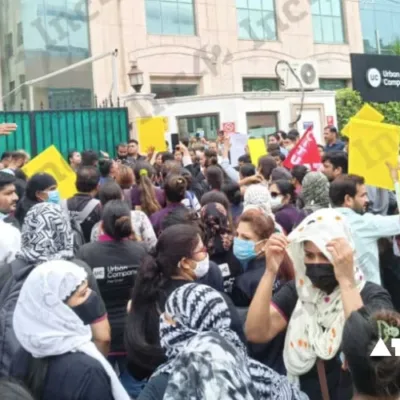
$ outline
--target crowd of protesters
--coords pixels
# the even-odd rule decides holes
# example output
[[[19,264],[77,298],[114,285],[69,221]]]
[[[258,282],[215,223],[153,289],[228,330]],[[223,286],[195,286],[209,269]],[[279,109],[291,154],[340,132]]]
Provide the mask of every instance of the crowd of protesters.
[[[267,139],[268,154],[254,161],[246,151],[237,161],[230,158],[230,137],[219,131],[215,141],[195,138],[183,142],[166,152],[139,154],[139,143],[133,139],[117,146],[115,160],[103,152],[71,150],[67,160],[76,174],[76,195],[62,200],[56,179],[43,171],[27,178],[21,169],[30,159],[24,150],[5,152],[0,161],[0,399],[70,400],[275,400],[305,399],[318,400],[395,400],[400,398],[400,362],[391,341],[400,338],[400,266],[399,167],[388,165],[395,192],[366,186],[362,177],[348,174],[348,153],[335,128],[329,125],[324,132],[326,146],[320,146],[323,164],[319,172],[300,165],[288,170],[282,164],[301,137],[296,130],[276,132]],[[386,345],[388,356],[370,357],[377,343]]]

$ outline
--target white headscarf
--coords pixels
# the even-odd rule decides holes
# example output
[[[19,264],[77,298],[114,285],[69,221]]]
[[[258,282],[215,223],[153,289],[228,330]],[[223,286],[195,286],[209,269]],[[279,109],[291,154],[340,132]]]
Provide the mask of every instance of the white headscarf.
[[[82,352],[94,358],[100,362],[110,378],[113,396],[115,400],[130,400],[111,366],[91,341],[92,336],[90,326],[85,326],[82,321],[76,314],[65,302],[88,277],[84,269],[70,262],[59,260],[47,262],[35,268],[29,275],[24,283],[19,296],[13,318],[13,325],[16,336],[22,347],[36,358],[41,358],[60,355],[70,352]]]
[[[262,211],[265,215],[273,217],[273,214],[271,204],[271,196],[269,190],[267,186],[263,184],[255,184],[248,187],[244,195],[244,211],[251,209],[258,209]]]
[[[327,243],[334,239],[341,238],[347,239],[353,249],[355,248],[349,228],[341,215],[333,209],[322,209],[308,216],[289,236],[288,253],[293,262],[295,270],[296,289],[298,294],[298,300],[294,311],[290,319],[285,340],[284,353],[284,361],[289,377],[295,378],[306,373],[315,365],[317,357],[323,360],[329,360],[335,357],[340,347],[345,318],[339,286],[329,295],[313,286],[310,280],[306,275],[306,268],[304,262],[304,241],[312,241],[332,263],[332,257],[326,249]],[[355,280],[358,290],[362,290],[365,284],[364,278],[356,263],[356,256],[354,256],[354,268]]]

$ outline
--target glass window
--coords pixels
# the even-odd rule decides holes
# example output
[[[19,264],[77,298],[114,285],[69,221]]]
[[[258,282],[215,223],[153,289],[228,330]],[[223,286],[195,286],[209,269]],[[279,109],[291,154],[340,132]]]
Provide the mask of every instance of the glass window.
[[[13,56],[14,55],[13,42],[13,35],[12,33],[8,33],[6,36],[5,41],[5,45],[6,57],[9,58]]]
[[[16,97],[14,91],[9,97],[9,101],[11,106],[14,106],[15,104]],[[15,81],[11,81],[9,84],[9,92],[15,90]]]
[[[23,45],[23,33],[22,28],[23,30],[22,24],[20,21],[17,25],[17,46],[19,46]]]
[[[27,86],[25,85],[21,87],[21,98],[24,100],[28,99],[27,98]],[[22,75],[19,75],[19,84],[22,85],[26,80],[26,76],[24,74],[20,74]]]
[[[162,35],[196,35],[194,8],[194,0],[146,0],[146,15],[147,31],[149,34]]]
[[[313,0],[311,8],[312,9],[313,23],[314,41],[317,43],[344,43],[343,19],[342,12],[342,0]]]
[[[275,9],[273,0],[236,0],[238,32],[239,39],[250,40],[277,40],[276,32]]]
[[[400,43],[400,25],[398,22],[400,19],[400,4],[398,1],[386,0],[378,0],[380,1],[366,2],[360,2],[360,13],[364,46],[364,52],[369,53],[378,53],[377,39],[379,41],[381,54],[392,55],[399,55],[396,44]]]
[[[269,135],[277,131],[278,130],[277,113],[269,112],[264,113],[246,113],[247,123],[247,129],[249,137],[258,138],[264,137],[265,139]]]
[[[255,91],[279,91],[279,83],[278,79],[264,78],[243,78],[243,90],[244,92]]]
[[[198,94],[198,84],[151,84],[151,93],[154,93],[158,99],[176,97],[192,96]]]
[[[319,79],[320,89],[325,90],[336,90],[348,87],[347,82],[347,80],[343,79]]]
[[[185,116],[177,117],[178,123],[178,129],[180,137],[181,138],[195,137],[197,132],[203,135],[207,139],[216,139],[220,124],[219,121],[219,114],[208,114],[210,115],[189,116]]]

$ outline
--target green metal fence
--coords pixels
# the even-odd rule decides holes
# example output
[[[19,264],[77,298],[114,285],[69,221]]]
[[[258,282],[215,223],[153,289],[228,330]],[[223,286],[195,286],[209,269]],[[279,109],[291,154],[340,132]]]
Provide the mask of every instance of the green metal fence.
[[[89,149],[105,151],[114,157],[116,147],[119,143],[128,141],[129,135],[129,124],[127,108],[118,107],[116,108],[82,109],[72,110],[52,110],[8,112],[0,112],[0,122],[12,122],[18,125],[17,131],[9,136],[0,136],[0,152],[21,149],[28,151],[33,156],[37,155],[51,145],[55,145],[60,152],[66,157],[68,152],[73,149],[80,151]]]

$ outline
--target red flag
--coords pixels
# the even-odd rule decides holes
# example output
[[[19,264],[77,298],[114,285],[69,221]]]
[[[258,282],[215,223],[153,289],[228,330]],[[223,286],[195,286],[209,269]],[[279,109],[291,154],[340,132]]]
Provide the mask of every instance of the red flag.
[[[283,164],[286,168],[291,169],[297,165],[305,165],[309,167],[312,171],[317,171],[321,169],[321,164],[322,162],[318,147],[313,132],[313,126],[309,126],[299,141],[296,145],[290,152],[286,158]]]

